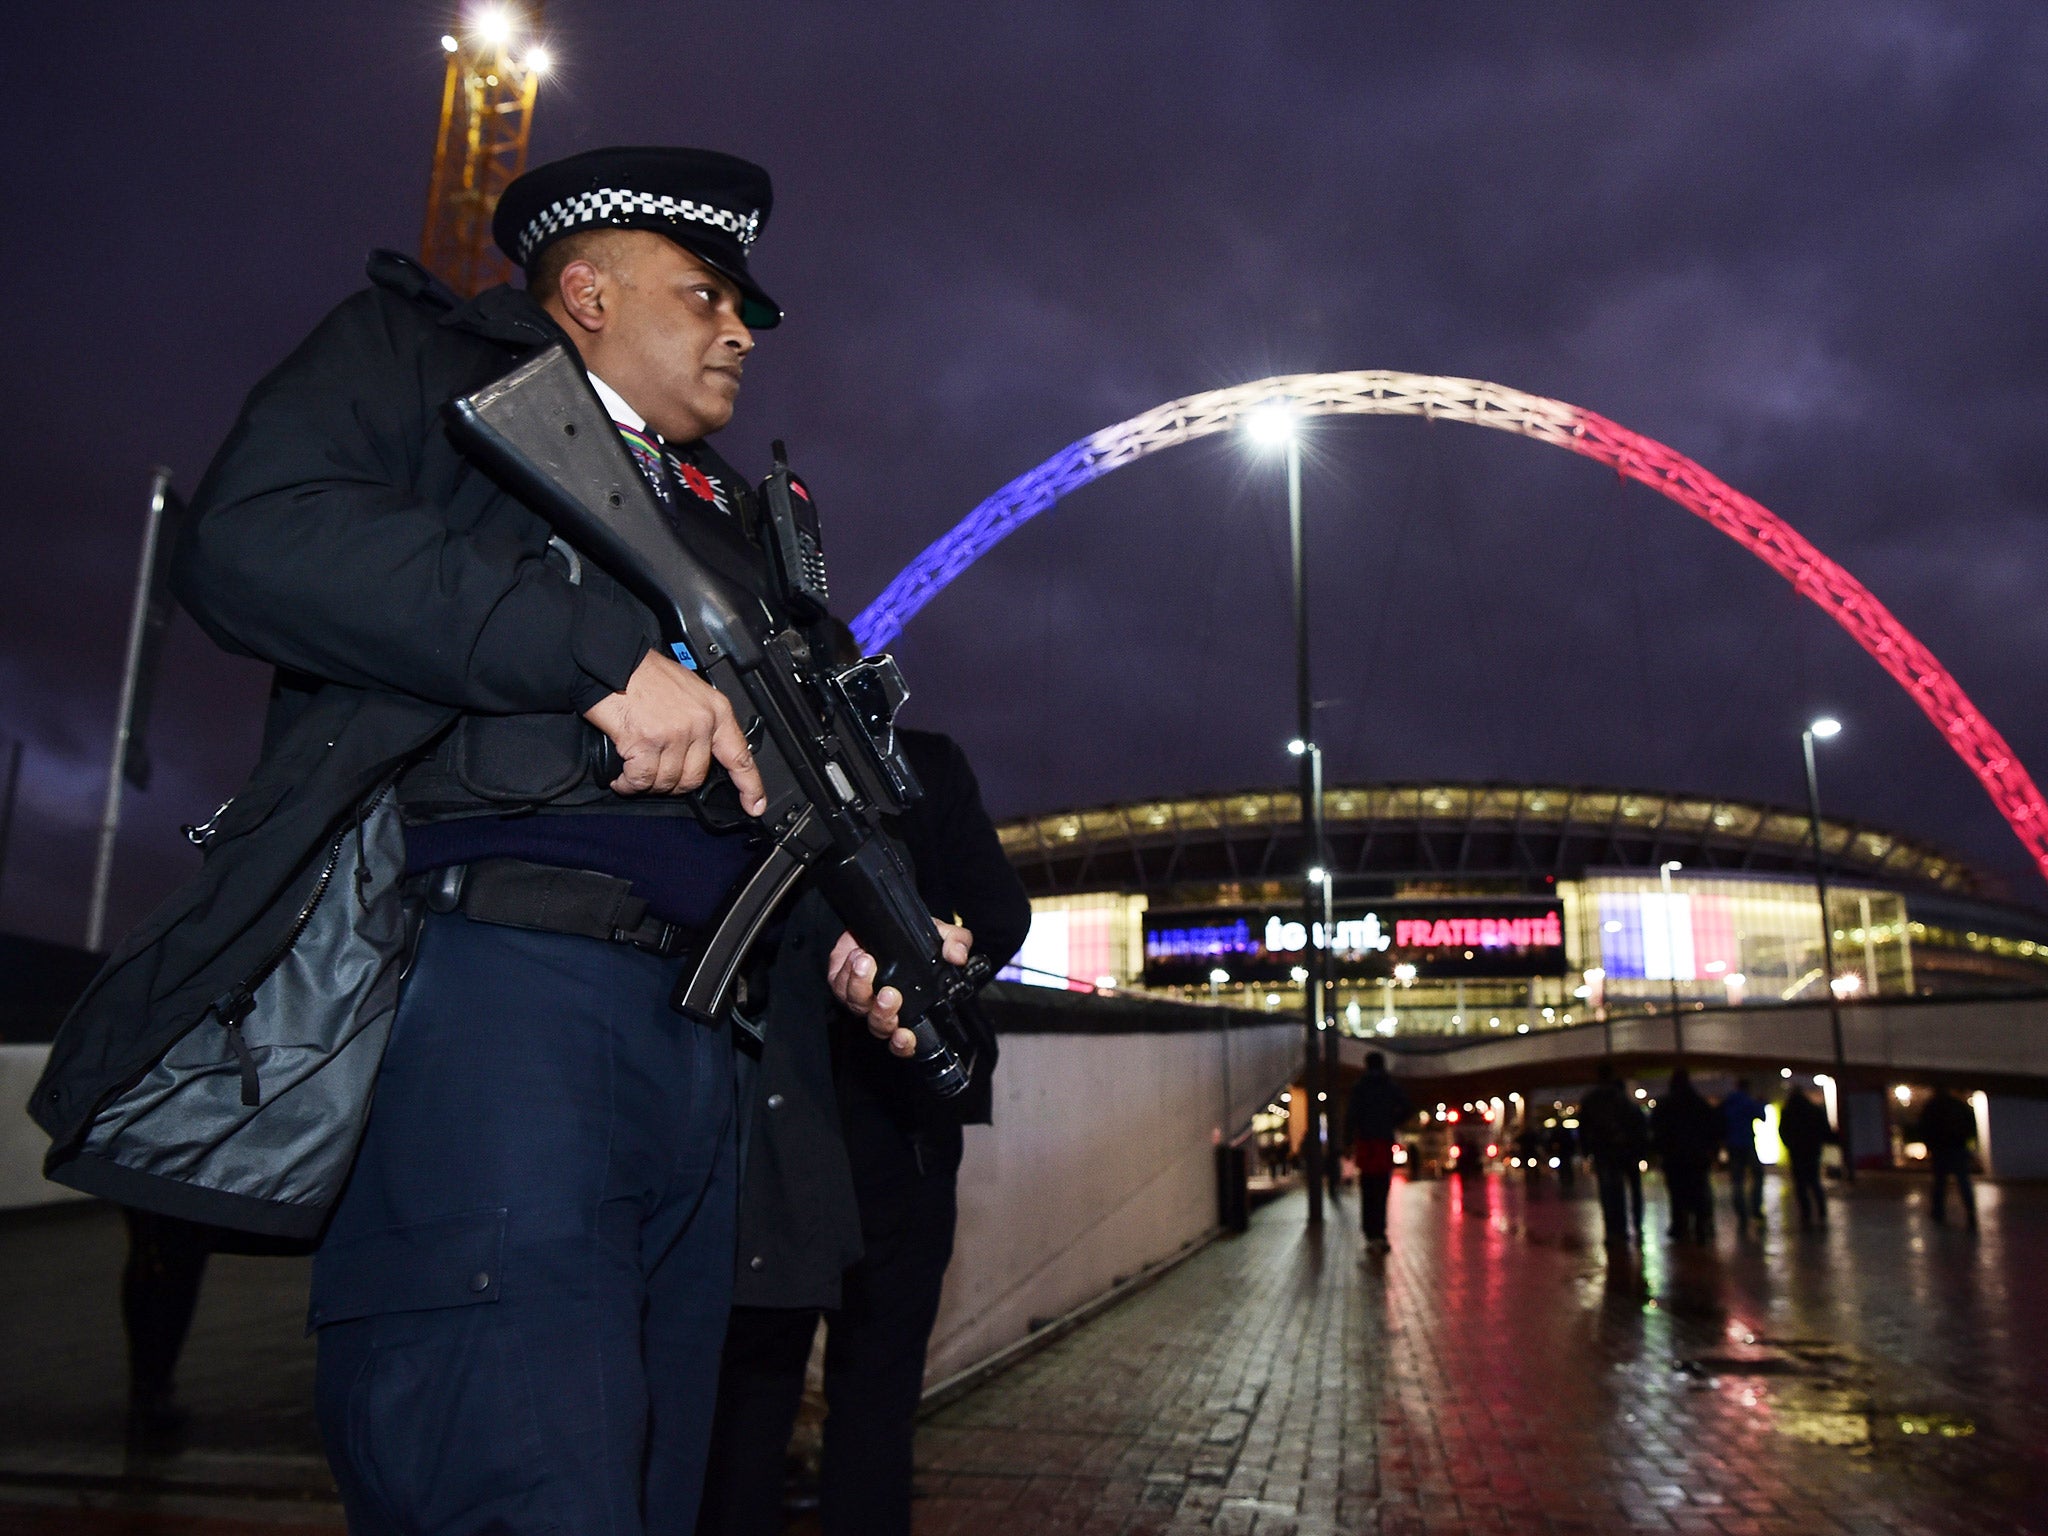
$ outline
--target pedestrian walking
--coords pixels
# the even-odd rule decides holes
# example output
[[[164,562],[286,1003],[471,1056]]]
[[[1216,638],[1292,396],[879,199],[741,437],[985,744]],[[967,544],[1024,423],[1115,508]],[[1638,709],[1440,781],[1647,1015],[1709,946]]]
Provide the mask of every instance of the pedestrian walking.
[[[1630,1116],[1626,1122],[1630,1148],[1625,1169],[1625,1179],[1633,1227],[1639,1239],[1643,1232],[1644,1202],[1642,1174],[1653,1151],[1649,1119],[1639,1101],[1640,1093],[1629,1099]]]
[[[1713,1106],[1693,1086],[1687,1068],[1674,1068],[1666,1092],[1658,1100],[1651,1116],[1651,1134],[1665,1175],[1671,1208],[1671,1224],[1667,1235],[1679,1240],[1712,1241],[1714,1226],[1709,1177],[1713,1159],[1722,1139],[1720,1122]]]
[[[1954,1180],[1967,1229],[1976,1231],[1978,1223],[1974,1200],[1972,1143],[1976,1140],[1975,1115],[1968,1104],[1951,1093],[1946,1086],[1938,1083],[1921,1113],[1914,1135],[1926,1145],[1932,1174],[1931,1214],[1935,1223],[1944,1223],[1948,1182]]]
[[[1387,1215],[1393,1167],[1393,1152],[1399,1127],[1414,1113],[1405,1092],[1387,1071],[1384,1053],[1374,1051],[1367,1053],[1365,1071],[1354,1086],[1347,1105],[1346,1126],[1359,1174],[1360,1227],[1370,1250],[1384,1251],[1388,1248]]]
[[[1576,1131],[1560,1121],[1548,1129],[1546,1144],[1549,1155],[1555,1163],[1558,1174],[1560,1194],[1568,1198],[1575,1193],[1579,1142]]]
[[[1542,1144],[1540,1132],[1533,1126],[1525,1123],[1524,1128],[1517,1136],[1514,1144],[1523,1169],[1528,1192],[1533,1194],[1539,1185]]]
[[[1601,1203],[1606,1243],[1617,1247],[1642,1236],[1641,1158],[1649,1136],[1645,1117],[1623,1083],[1616,1079],[1611,1063],[1602,1060],[1597,1069],[1595,1086],[1586,1094],[1580,1105],[1580,1138],[1593,1165]]]
[[[1484,1176],[1487,1124],[1473,1113],[1467,1113],[1459,1121],[1452,1140],[1456,1153],[1454,1169],[1460,1180],[1468,1184]]]
[[[1762,1197],[1763,1166],[1756,1146],[1755,1125],[1767,1118],[1766,1106],[1750,1093],[1750,1080],[1743,1076],[1719,1105],[1723,1139],[1727,1154],[1733,1206],[1741,1235],[1747,1235],[1752,1219],[1761,1227],[1763,1214]]]
[[[1836,1137],[1823,1108],[1814,1102],[1804,1085],[1792,1082],[1780,1111],[1779,1138],[1784,1147],[1793,1184],[1801,1230],[1827,1227],[1827,1200],[1819,1171],[1823,1147]]]

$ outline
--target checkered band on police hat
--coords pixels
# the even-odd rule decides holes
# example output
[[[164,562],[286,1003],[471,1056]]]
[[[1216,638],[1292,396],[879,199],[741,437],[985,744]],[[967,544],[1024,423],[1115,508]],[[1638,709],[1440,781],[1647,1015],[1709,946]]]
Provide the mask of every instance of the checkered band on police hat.
[[[526,223],[518,237],[518,260],[524,265],[548,239],[586,227],[641,225],[647,216],[677,222],[693,222],[721,230],[735,238],[744,251],[750,249],[760,227],[760,211],[739,212],[688,199],[606,187],[558,199]]]
[[[732,280],[743,295],[742,319],[756,329],[780,323],[781,310],[747,270],[751,248],[770,215],[774,194],[768,172],[753,163],[714,151],[676,147],[628,147],[593,150],[537,167],[512,181],[500,199],[492,219],[493,238],[507,255],[530,272],[537,257],[559,239],[590,228],[646,229],[665,235]]]

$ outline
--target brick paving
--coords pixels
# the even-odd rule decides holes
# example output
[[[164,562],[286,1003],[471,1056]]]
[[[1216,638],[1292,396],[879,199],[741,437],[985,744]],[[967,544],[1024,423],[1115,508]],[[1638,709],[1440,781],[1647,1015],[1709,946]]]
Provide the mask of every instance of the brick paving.
[[[1639,1260],[1603,1255],[1596,1207],[1496,1178],[1478,1201],[1453,1182],[1396,1187],[1391,1256],[1361,1262],[1348,1200],[1320,1244],[1305,1234],[1300,1196],[1266,1207],[1247,1236],[1214,1244],[1150,1290],[929,1420],[920,1438],[919,1536],[956,1532],[1507,1533],[1972,1533],[2048,1530],[2048,1417],[2040,1389],[2048,1335],[2037,1284],[2048,1256],[2048,1190],[1986,1191],[1982,1236],[1930,1227],[1918,1188],[1868,1178],[1824,1238],[1785,1233],[1774,1208],[1770,1236],[1744,1245],[1726,1227],[1714,1250],[1675,1249],[1654,1236]]]
[[[1867,1178],[1822,1238],[1785,1231],[1774,1187],[1768,1237],[1743,1244],[1726,1223],[1713,1250],[1678,1249],[1654,1235],[1638,1259],[1604,1254],[1594,1204],[1496,1179],[1473,1201],[1455,1182],[1396,1186],[1391,1256],[1361,1261],[1347,1197],[1319,1244],[1304,1233],[1299,1195],[1263,1208],[1248,1235],[1215,1243],[1132,1299],[930,1417],[920,1430],[917,1535],[1214,1531],[1246,1536],[1455,1533],[2048,1533],[2048,1306],[2048,1188],[1985,1189],[1982,1235],[1930,1226],[1918,1185]],[[340,1525],[309,1417],[310,1348],[300,1335],[306,1268],[292,1261],[220,1258],[210,1274],[182,1379],[192,1433],[180,1456],[134,1456],[120,1442],[121,1365],[115,1306],[121,1229],[110,1211],[79,1210],[0,1226],[0,1536],[221,1536],[333,1531]]]

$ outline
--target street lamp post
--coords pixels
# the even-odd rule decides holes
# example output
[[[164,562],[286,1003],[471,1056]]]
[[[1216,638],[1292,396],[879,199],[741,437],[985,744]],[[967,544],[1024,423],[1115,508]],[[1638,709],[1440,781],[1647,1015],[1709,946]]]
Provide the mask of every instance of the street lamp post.
[[[1327,1095],[1335,1092],[1339,1082],[1339,1044],[1330,953],[1334,943],[1333,876],[1322,862],[1324,839],[1321,750],[1311,747],[1314,764],[1310,841],[1317,861],[1308,871],[1309,904],[1315,915],[1311,926],[1312,958],[1322,960],[1315,983],[1317,995],[1313,1019],[1321,1043],[1323,1095],[1320,1099],[1326,1136],[1324,1162],[1325,1184],[1333,1200],[1340,1183],[1336,1105]],[[1315,934],[1315,925],[1320,924],[1320,935]]]
[[[1809,808],[1809,820],[1823,949],[1823,976],[1825,999],[1829,1010],[1836,1085],[1837,1137],[1843,1152],[1844,1182],[1854,1182],[1854,1160],[1846,1135],[1846,1087],[1844,1079],[1845,1056],[1839,996],[1835,987],[1835,969],[1822,836],[1815,747],[1816,740],[1828,740],[1841,733],[1841,723],[1827,716],[1815,720],[1801,733]]]
[[[1234,1114],[1234,1098],[1231,1079],[1230,1017],[1226,1014],[1219,1014],[1219,1028],[1221,1044],[1221,1066],[1223,1107],[1222,1120],[1222,1135],[1225,1142],[1229,1141],[1235,1129]],[[1212,1006],[1220,1003],[1220,986],[1231,979],[1228,970],[1218,967],[1210,970],[1209,977]]]
[[[1300,758],[1304,840],[1313,861],[1305,872],[1301,918],[1307,937],[1306,964],[1300,972],[1304,994],[1305,1093],[1309,1104],[1303,1175],[1308,1188],[1308,1221],[1313,1226],[1323,1221],[1323,1194],[1327,1173],[1328,1083],[1334,1080],[1325,1069],[1324,1050],[1327,1022],[1325,1014],[1326,945],[1328,937],[1325,872],[1317,855],[1322,839],[1320,751],[1313,744],[1299,737],[1289,743],[1289,751]]]
[[[1322,868],[1321,837],[1320,752],[1315,748],[1308,640],[1309,632],[1299,439],[1295,415],[1284,404],[1274,403],[1253,414],[1248,427],[1256,440],[1285,451],[1294,628],[1297,735],[1288,747],[1299,759],[1305,870]],[[1304,879],[1303,922],[1309,938],[1304,994],[1304,1090],[1308,1099],[1304,1165],[1308,1204],[1307,1221],[1314,1228],[1323,1222],[1325,1085],[1322,1052],[1326,934],[1320,925],[1320,881]]]
[[[1683,867],[1679,861],[1666,861],[1660,865],[1659,871],[1663,894],[1664,922],[1670,1002],[1674,1033],[1674,1051],[1677,1061],[1682,1064],[1685,1054],[1677,968],[1678,947],[1676,935],[1675,906],[1671,875]]]
[[[1319,1027],[1322,1031],[1324,1052],[1323,1077],[1326,1092],[1334,1096],[1340,1085],[1340,1035],[1331,955],[1335,940],[1333,874],[1325,867],[1318,882],[1322,913],[1322,943],[1319,951],[1323,959]],[[1325,1102],[1325,1122],[1329,1132],[1326,1182],[1333,1200],[1341,1183],[1340,1139],[1341,1115],[1334,1097]],[[1316,798],[1317,813],[1316,822],[1319,856],[1323,839],[1321,776],[1319,770]]]

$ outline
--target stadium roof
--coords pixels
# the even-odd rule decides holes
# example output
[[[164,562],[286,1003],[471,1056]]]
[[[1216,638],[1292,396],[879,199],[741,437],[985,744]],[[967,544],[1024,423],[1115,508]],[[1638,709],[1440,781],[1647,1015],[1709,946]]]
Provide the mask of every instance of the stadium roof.
[[[1691,871],[1810,875],[1814,863],[1806,813],[1748,801],[1615,788],[1442,783],[1343,785],[1324,790],[1328,863],[1337,878],[1577,878],[1590,869],[1654,868],[1675,857]],[[1296,878],[1302,867],[1299,794],[1292,791],[1252,790],[1217,795],[1140,801],[1008,820],[998,826],[1004,849],[1034,895],[1097,890],[1147,891],[1174,884]],[[1860,823],[1822,817],[1822,843],[1831,877],[1973,895],[1993,895],[1976,871],[1927,844]]]

